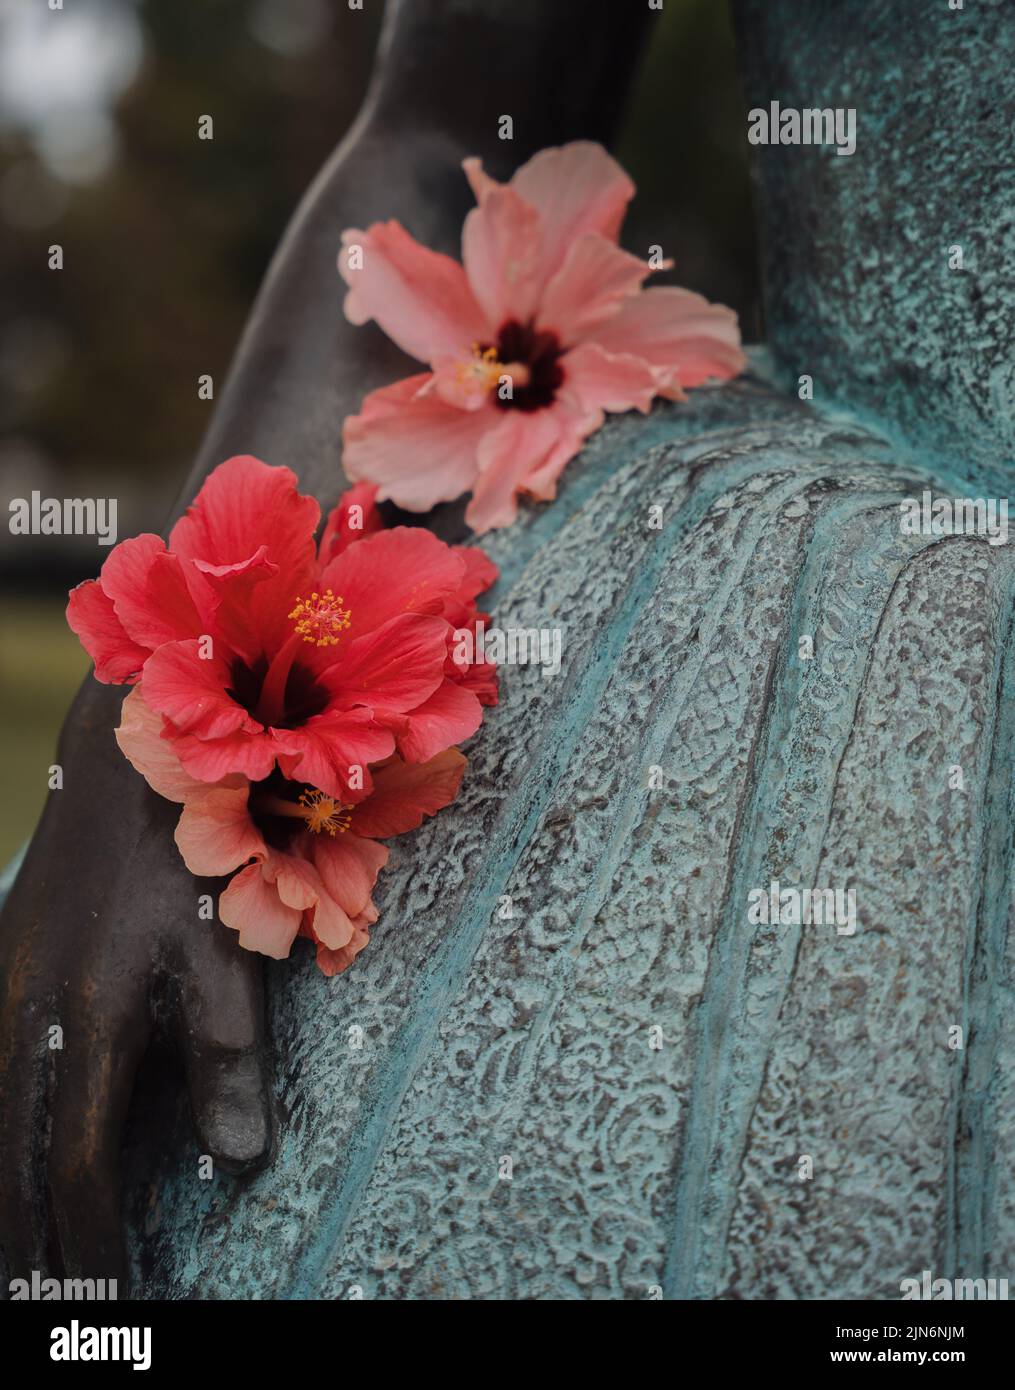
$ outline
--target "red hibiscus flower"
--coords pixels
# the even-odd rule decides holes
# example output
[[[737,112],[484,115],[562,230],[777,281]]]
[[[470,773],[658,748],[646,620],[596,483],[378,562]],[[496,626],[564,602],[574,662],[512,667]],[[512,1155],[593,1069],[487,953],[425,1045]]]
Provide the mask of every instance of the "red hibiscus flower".
[[[279,772],[256,784],[237,774],[212,784],[195,779],[185,770],[171,740],[162,737],[162,718],[147,706],[140,689],[134,689],[125,700],[117,739],[122,751],[157,793],[184,806],[174,839],[190,872],[207,878],[236,874],[219,898],[219,919],[237,932],[240,946],[279,959],[287,956],[297,935],[308,936],[317,946],[317,964],[328,977],[344,970],[368,941],[368,929],[379,917],[371,896],[376,878],[390,851],[377,841],[412,830],[455,798],[466,762],[457,749],[446,749],[422,764],[408,764],[395,755],[374,768],[371,793],[357,804],[343,803],[317,789],[290,782]]]
[[[157,535],[143,535],[120,544],[109,554],[98,580],[82,584],[69,596],[68,621],[95,662],[98,680],[137,683],[186,774],[199,782],[216,783],[236,773],[255,783],[277,772],[345,804],[356,804],[373,790],[369,766],[398,754],[405,762],[424,763],[477,731],[483,706],[496,701],[495,677],[489,668],[471,670],[453,660],[453,628],[476,623],[476,596],[496,579],[497,570],[479,551],[449,547],[421,528],[380,529],[371,488],[353,489],[330,515],[318,549],[313,541],[321,513],[315,499],[299,494],[293,472],[239,456],[216,468],[165,544]]]

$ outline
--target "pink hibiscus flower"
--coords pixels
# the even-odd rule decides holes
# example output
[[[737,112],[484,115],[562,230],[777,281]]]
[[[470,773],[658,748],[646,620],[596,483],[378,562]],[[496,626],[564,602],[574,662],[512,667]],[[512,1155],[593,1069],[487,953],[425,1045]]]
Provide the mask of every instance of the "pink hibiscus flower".
[[[380,497],[417,512],[471,490],[466,519],[479,533],[514,520],[520,493],[542,501],[554,498],[558,474],[609,412],[649,408],[654,396],[683,400],[685,388],[734,377],[745,365],[735,313],[675,287],[642,288],[651,266],[618,247],[618,233],[634,186],[616,162],[597,143],[579,142],[537,154],[503,186],[485,175],[477,158],[463,165],[478,202],[462,228],[462,264],[419,245],[396,220],[344,232],[338,266],[349,287],[344,313],[356,325],[373,319],[403,350],[432,369],[369,394],[360,413],[345,421],[343,463],[348,477],[377,483]]]
[[[398,752],[406,762],[423,763],[477,731],[484,705],[497,701],[493,668],[468,669],[452,658],[454,627],[476,623],[475,597],[496,579],[497,569],[477,550],[449,547],[421,528],[379,529],[372,488],[353,489],[330,515],[319,548],[313,540],[321,512],[314,498],[299,495],[293,472],[239,456],[216,468],[170,536],[168,548],[158,536],[144,535],[118,544],[104,563],[99,579],[78,586],[70,596],[67,619],[96,663],[96,676],[104,682],[139,682],[146,705],[162,718],[162,732],[188,776],[209,784],[236,773],[258,782],[275,770],[343,802],[354,803],[371,794],[370,766]]]
[[[368,929],[379,917],[371,896],[376,879],[390,852],[378,840],[405,833],[455,799],[466,761],[456,748],[444,750],[424,763],[412,765],[395,756],[374,769],[371,794],[356,804],[342,803],[314,788],[292,784],[278,772],[257,785],[236,774],[210,785],[188,774],[170,741],[162,737],[162,717],[147,706],[139,688],[126,697],[116,737],[123,753],[159,795],[184,806],[174,837],[188,870],[205,878],[236,874],[219,898],[219,918],[238,933],[240,945],[278,959],[288,956],[296,935],[308,936],[317,946],[317,965],[328,977],[345,969],[368,942]]]

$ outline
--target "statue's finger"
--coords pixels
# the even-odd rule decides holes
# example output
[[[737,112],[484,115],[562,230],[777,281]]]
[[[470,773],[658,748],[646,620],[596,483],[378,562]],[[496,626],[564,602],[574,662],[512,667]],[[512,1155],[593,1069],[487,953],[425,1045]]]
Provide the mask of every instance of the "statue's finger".
[[[240,1175],[266,1163],[271,1151],[273,1132],[270,1074],[265,1041],[263,964],[261,957],[238,947],[234,934],[217,923],[198,924],[184,942],[185,960],[181,988],[179,1029],[195,1126],[205,1151],[228,1172]]]

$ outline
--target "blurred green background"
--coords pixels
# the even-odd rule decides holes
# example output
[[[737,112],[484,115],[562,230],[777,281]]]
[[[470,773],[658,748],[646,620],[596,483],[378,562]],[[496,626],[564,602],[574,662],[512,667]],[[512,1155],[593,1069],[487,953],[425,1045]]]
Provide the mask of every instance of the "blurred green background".
[[[380,0],[352,12],[344,0],[77,0],[54,12],[41,0],[0,1],[0,501],[31,494],[119,498],[118,535],[160,529],[204,429],[211,405],[196,398],[197,370],[221,380],[270,255],[304,189],[354,117],[366,87],[382,11]],[[743,120],[728,13],[722,0],[667,0],[652,30],[617,152],[640,189],[623,235],[631,247],[658,243],[677,261],[672,279],[737,308],[747,340],[759,337],[758,286]],[[96,572],[106,552],[87,537],[15,538],[0,529],[0,757],[5,793],[0,800],[0,865],[30,833],[41,808],[63,713],[89,665],[62,617],[68,587]],[[196,115],[214,115],[214,141],[195,139]],[[47,267],[48,246],[64,247],[65,270],[57,275]]]

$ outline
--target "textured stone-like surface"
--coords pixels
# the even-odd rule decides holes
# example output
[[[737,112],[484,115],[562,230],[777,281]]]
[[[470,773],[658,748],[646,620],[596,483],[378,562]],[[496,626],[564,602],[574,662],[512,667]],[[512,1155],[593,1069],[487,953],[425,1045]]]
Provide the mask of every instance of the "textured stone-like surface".
[[[853,108],[856,112],[856,153],[844,158],[832,146],[757,146],[767,339],[792,383],[802,372],[814,377],[816,399],[839,401],[893,423],[897,447],[928,450],[986,487],[1006,494],[1015,473],[1015,317],[1012,312],[1012,268],[1015,263],[1015,210],[1012,187],[1015,156],[1015,13],[1009,0],[968,0],[960,10],[935,0],[821,0],[734,0],[746,107]],[[962,249],[963,269],[952,268],[954,247]]]
[[[503,670],[503,699],[473,744],[462,799],[418,833],[397,842],[380,886],[381,926],[353,970],[326,983],[306,953],[272,971],[272,1016],[284,1116],[275,1166],[247,1184],[199,1180],[194,1140],[152,1138],[132,1159],[134,1252],[146,1296],[344,1298],[354,1286],[373,1298],[645,1298],[656,1285],[672,1297],[893,1297],[906,1274],[1010,1274],[1015,1247],[1010,969],[1011,551],[973,539],[900,536],[898,502],[933,482],[899,462],[882,439],[783,399],[751,378],[678,406],[612,421],[567,472],[559,501],[486,542],[504,572],[494,608],[499,625],[563,628],[563,669],[553,680],[523,666]],[[785,885],[856,888],[859,928],[851,938],[826,927],[752,926],[746,893],[775,877]],[[948,1050],[948,1027],[964,1026],[967,1049]],[[813,1156],[814,1179],[797,1179],[800,1155]],[[814,660],[798,658],[803,635],[814,637]],[[962,767],[964,791],[948,790],[953,766]],[[649,507],[663,507],[662,530],[649,528]]]

